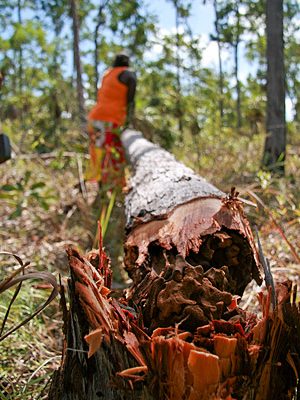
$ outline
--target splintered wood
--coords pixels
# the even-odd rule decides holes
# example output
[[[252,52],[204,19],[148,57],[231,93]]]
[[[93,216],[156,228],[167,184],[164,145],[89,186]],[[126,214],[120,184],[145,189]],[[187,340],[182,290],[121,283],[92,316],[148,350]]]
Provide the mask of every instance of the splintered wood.
[[[125,246],[125,266],[133,283],[123,296],[117,298],[111,288],[109,264],[101,245],[100,252],[94,252],[85,257],[71,248],[68,253],[71,272],[70,291],[71,304],[65,349],[75,349],[74,353],[65,350],[61,369],[55,376],[48,399],[82,399],[221,400],[280,400],[296,398],[300,369],[300,311],[296,299],[296,290],[288,281],[276,286],[277,305],[274,309],[271,305],[272,290],[258,294],[263,318],[241,309],[238,304],[246,286],[253,279],[262,284],[259,259],[249,224],[243,212],[242,203],[234,189],[228,197],[175,160],[170,154],[147,141],[138,132],[124,131],[123,142],[134,170],[126,201],[127,235]]]
[[[262,282],[258,257],[249,223],[244,215],[241,202],[233,190],[228,197],[189,169],[176,161],[171,154],[145,140],[137,131],[126,131],[123,135],[123,142],[134,168],[134,173],[126,199],[127,230],[128,234],[125,246],[125,266],[134,283],[126,297],[143,309],[144,322],[150,330],[180,323],[189,329],[204,325],[213,319],[228,319],[232,311],[228,309],[233,300],[242,295],[247,284],[254,278],[259,284]]]
[[[244,312],[237,305],[236,297],[228,292],[218,291],[211,283],[205,282],[209,288],[207,298],[202,292],[207,323],[203,325],[203,314],[199,323],[187,314],[186,319],[168,326],[154,328],[147,325],[147,311],[130,308],[131,302],[123,298],[117,300],[112,297],[113,291],[103,285],[104,279],[99,272],[98,259],[92,254],[94,266],[76,251],[71,249],[68,253],[72,273],[73,303],[69,313],[68,336],[61,369],[52,384],[49,399],[86,399],[163,399],[177,400],[234,399],[292,399],[296,392],[300,363],[299,357],[300,311],[296,301],[295,288],[291,299],[292,285],[288,282],[277,286],[278,305],[274,311],[270,312],[270,293],[259,295],[263,316],[260,321],[254,314]],[[214,281],[218,285],[226,284],[226,274],[216,274],[216,269],[211,271],[210,282]],[[187,277],[204,276],[203,272],[197,267],[185,266]],[[169,307],[177,307],[177,302],[164,297],[162,288],[162,303],[167,302],[164,318],[168,318]],[[227,311],[219,319],[217,315],[220,301]],[[186,308],[196,306],[188,303]]]

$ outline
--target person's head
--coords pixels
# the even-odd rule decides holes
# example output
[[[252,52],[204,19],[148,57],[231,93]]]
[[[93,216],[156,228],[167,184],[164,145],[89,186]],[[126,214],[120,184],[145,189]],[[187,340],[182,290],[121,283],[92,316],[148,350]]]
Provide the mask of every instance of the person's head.
[[[119,53],[121,54],[117,54],[113,62],[112,66],[115,67],[120,67],[129,66],[129,56],[124,53]]]

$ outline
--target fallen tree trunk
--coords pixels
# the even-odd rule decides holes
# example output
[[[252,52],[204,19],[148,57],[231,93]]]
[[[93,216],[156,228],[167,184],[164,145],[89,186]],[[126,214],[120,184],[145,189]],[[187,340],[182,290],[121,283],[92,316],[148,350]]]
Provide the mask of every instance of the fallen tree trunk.
[[[290,302],[291,284],[287,282],[277,288],[277,307],[271,310],[271,292],[260,296],[263,319],[239,309],[238,301],[248,283],[253,279],[261,283],[260,264],[249,224],[243,213],[241,201],[233,190],[228,197],[175,160],[170,154],[142,138],[140,133],[126,130],[122,139],[133,168],[133,174],[126,199],[127,235],[125,246],[125,266],[134,283],[124,296],[116,299],[110,287],[110,269],[100,243],[100,253],[92,252],[85,258],[72,248],[68,252],[71,271],[70,290],[71,305],[68,315],[66,340],[61,369],[55,374],[48,399],[139,399],[182,400],[233,399],[254,400],[295,398],[298,377],[300,372],[300,346],[296,338],[300,331],[299,308],[296,304],[296,290]]]
[[[127,239],[125,246],[125,266],[134,283],[131,292],[131,298],[137,304],[143,303],[146,313],[146,321],[153,329],[158,326],[168,326],[190,315],[186,324],[199,325],[212,319],[212,315],[197,303],[198,307],[190,302],[190,292],[178,303],[177,293],[186,290],[179,283],[184,267],[188,265],[195,267],[201,265],[201,271],[212,279],[221,279],[222,274],[226,275],[227,285],[221,285],[227,292],[241,296],[248,283],[254,278],[257,282],[261,283],[258,257],[249,224],[244,215],[241,202],[234,193],[227,196],[181,163],[177,162],[171,154],[143,138],[139,132],[127,130],[123,134],[122,140],[134,172],[129,191],[126,197]],[[166,302],[156,296],[170,274],[175,274],[177,285],[169,285],[171,290],[164,289],[163,298],[169,298],[170,312],[166,311]],[[221,318],[220,306],[213,316]],[[162,300],[162,311],[155,305]],[[212,298],[212,308],[217,300]],[[176,311],[173,306],[174,300],[177,305]],[[224,300],[219,293],[220,302]],[[212,272],[211,268],[219,269]],[[231,298],[227,295],[227,302]],[[171,318],[165,318],[168,314]]]

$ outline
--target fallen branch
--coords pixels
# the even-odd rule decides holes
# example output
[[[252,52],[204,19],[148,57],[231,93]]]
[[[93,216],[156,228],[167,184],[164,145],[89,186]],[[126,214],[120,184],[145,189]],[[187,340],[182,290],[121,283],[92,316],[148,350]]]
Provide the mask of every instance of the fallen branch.
[[[32,319],[38,314],[54,300],[58,293],[58,285],[56,279],[52,273],[46,272],[40,272],[38,271],[25,273],[25,268],[30,264],[28,263],[24,264],[21,258],[17,255],[13,253],[1,251],[0,255],[6,255],[14,257],[20,264],[20,268],[7,277],[7,278],[0,282],[0,294],[14,286],[18,285],[13,296],[12,297],[4,318],[2,324],[0,331],[0,342],[6,338],[11,334],[27,323]],[[36,309],[33,313],[28,316],[21,322],[15,326],[9,329],[4,333],[5,325],[10,312],[11,308],[21,289],[22,283],[27,280],[35,280],[37,279],[46,282],[52,286],[52,291],[50,295],[45,302]],[[19,276],[19,274],[23,274]]]
[[[273,215],[272,211],[268,208],[261,198],[251,190],[248,190],[249,195],[252,197],[261,205],[263,209],[270,218],[273,224],[283,239],[287,244],[290,249],[291,252],[294,257],[295,261],[299,264],[300,264],[300,257],[297,252],[296,249],[287,237],[284,231],[284,230],[276,220]]]
[[[15,154],[13,158],[20,159],[30,160],[33,159],[40,159],[45,160],[55,158],[65,157],[68,158],[73,158],[75,159],[79,157],[77,152],[57,152],[53,151],[55,152],[41,153],[21,154]],[[83,153],[80,157],[87,159],[89,158],[89,156],[84,154]]]

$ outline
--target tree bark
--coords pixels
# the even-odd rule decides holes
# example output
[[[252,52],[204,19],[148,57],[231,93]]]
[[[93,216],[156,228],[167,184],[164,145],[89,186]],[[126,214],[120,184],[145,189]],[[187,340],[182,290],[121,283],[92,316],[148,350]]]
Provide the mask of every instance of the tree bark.
[[[23,50],[22,48],[23,44],[20,44],[20,47],[18,53],[18,78],[19,88],[18,86],[19,91],[19,95],[22,95],[23,93]],[[21,2],[22,1],[18,0],[17,5],[18,23],[21,27],[23,21],[22,20],[22,9]],[[23,117],[23,110],[22,106],[20,110],[21,112],[21,117]]]
[[[265,145],[263,159],[263,164],[272,171],[282,174],[284,173],[284,165],[286,149],[286,134],[285,111],[285,78],[284,57],[283,34],[283,0],[267,0],[266,5],[266,23],[267,45],[267,115],[266,126],[267,136],[265,141]]]
[[[60,370],[56,371],[53,378],[49,394],[49,400],[93,400],[97,399],[114,400],[140,399],[143,394],[143,399],[150,399],[144,391],[139,388],[133,391],[124,379],[117,376],[118,372],[137,365],[137,363],[124,344],[125,339],[121,340],[122,331],[127,329],[121,325],[127,323],[126,316],[122,314],[122,309],[115,309],[113,305],[107,301],[105,294],[100,291],[104,287],[103,275],[99,274],[98,266],[99,260],[98,254],[91,252],[88,258],[81,256],[76,249],[69,249],[68,254],[71,276],[69,280],[69,288],[70,308],[65,321],[65,343],[62,356],[62,362]],[[91,332],[96,332],[96,337],[102,342],[99,350],[90,356],[88,343],[85,337]]]
[[[126,255],[125,262],[127,269],[133,280],[137,284],[141,278],[140,268],[151,252],[158,252],[163,258],[163,251],[187,258],[193,265],[205,264],[209,267],[227,265],[233,274],[236,285],[234,289],[237,294],[241,295],[245,287],[254,277],[260,283],[259,262],[249,224],[243,215],[241,202],[234,194],[228,197],[204,179],[194,173],[191,169],[176,161],[170,153],[144,139],[139,132],[127,130],[122,134],[122,141],[135,172],[130,184],[130,190],[126,197],[126,214],[127,218],[126,227],[128,235],[125,245]],[[243,266],[239,271],[235,266],[238,261],[235,257],[231,258],[230,250],[223,251],[219,248],[208,250],[207,247],[220,245],[210,243],[218,240],[218,233],[224,234],[231,238],[228,243],[237,247],[236,257],[239,252],[238,248],[242,246],[244,257],[240,255],[239,261]],[[211,253],[203,257],[201,249],[202,245],[205,249],[205,253]],[[137,257],[136,262],[132,260],[132,253]],[[247,237],[247,243],[242,241]]]
[[[98,61],[99,55],[99,30],[104,21],[103,12],[105,8],[109,1],[110,0],[107,0],[102,3],[99,6],[97,18],[98,20],[95,28],[94,35],[94,61],[95,81],[94,87],[95,89],[95,98],[97,98],[98,87],[99,75],[98,69],[98,65],[99,59]]]
[[[223,124],[224,108],[223,100],[224,94],[224,87],[223,89],[224,84],[223,69],[221,53],[221,42],[220,37],[219,20],[218,5],[216,0],[213,1],[213,2],[215,13],[215,21],[216,37],[218,48],[218,53],[219,75],[219,108],[220,116],[221,128]]]
[[[62,366],[54,376],[49,396],[51,400],[65,399],[80,400],[86,399],[205,400],[212,398],[218,400],[234,398],[239,400],[290,399],[295,390],[300,369],[300,346],[296,338],[300,329],[300,314],[295,291],[290,303],[291,284],[287,281],[276,289],[278,304],[274,310],[270,309],[271,291],[258,297],[264,314],[262,319],[239,308],[237,293],[242,293],[245,283],[254,277],[261,283],[258,258],[249,224],[242,211],[242,204],[234,190],[227,196],[175,160],[169,153],[145,140],[139,132],[126,130],[121,137],[134,170],[126,200],[127,232],[125,265],[134,282],[124,296],[118,298],[110,288],[111,276],[109,265],[100,241],[100,250],[83,257],[74,249],[67,250],[71,270],[70,293],[71,304],[68,319]],[[276,380],[270,378],[275,374]]]
[[[73,46],[74,60],[74,64],[76,71],[76,81],[77,97],[79,117],[81,122],[84,123],[85,121],[85,115],[84,96],[83,92],[82,73],[82,69],[80,56],[79,39],[79,24],[76,4],[76,0],[70,0],[71,14],[72,19],[73,35]]]
[[[236,93],[237,97],[236,101],[237,123],[237,127],[238,131],[239,131],[242,125],[241,106],[241,90],[239,76],[239,54],[240,32],[240,19],[239,6],[239,2],[236,2],[235,5],[236,27],[236,33],[234,43],[234,60],[235,66],[234,70],[236,83]]]
[[[178,7],[177,0],[173,0],[176,16],[175,14],[176,36],[176,82],[177,86],[176,107],[176,114],[178,121],[178,130],[180,134],[181,141],[183,141],[183,133],[184,128],[183,123],[182,97],[181,77],[180,74],[181,69],[180,48],[179,23],[179,20],[180,16]]]

